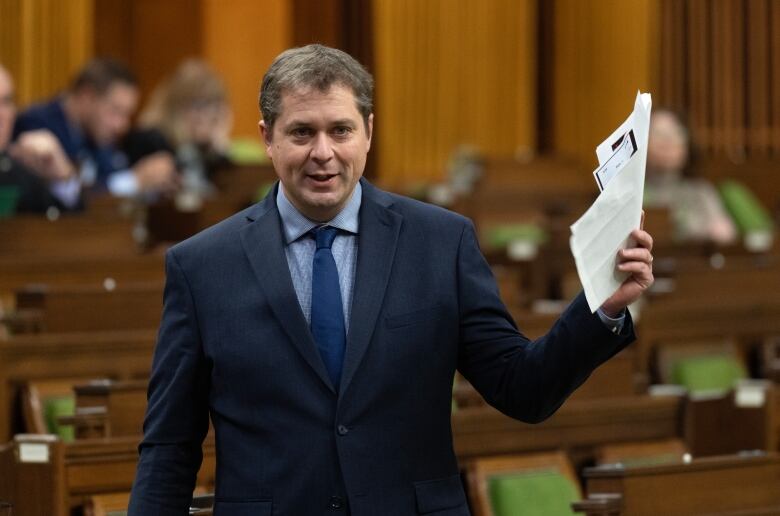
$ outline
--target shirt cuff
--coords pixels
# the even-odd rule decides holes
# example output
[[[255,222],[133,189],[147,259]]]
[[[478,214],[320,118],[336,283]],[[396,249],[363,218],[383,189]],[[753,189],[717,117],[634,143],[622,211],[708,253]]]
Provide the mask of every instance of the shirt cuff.
[[[600,307],[597,312],[598,316],[604,324],[611,332],[615,334],[619,334],[622,332],[625,321],[626,315],[625,309],[622,310],[618,317],[614,318],[610,317],[605,314]]]
[[[139,184],[134,172],[129,169],[115,172],[110,175],[107,180],[107,186],[110,193],[119,197],[131,197],[135,195],[139,192]]]
[[[81,183],[79,179],[75,177],[65,180],[50,182],[50,192],[55,197],[67,208],[72,209],[78,204],[81,194]]]

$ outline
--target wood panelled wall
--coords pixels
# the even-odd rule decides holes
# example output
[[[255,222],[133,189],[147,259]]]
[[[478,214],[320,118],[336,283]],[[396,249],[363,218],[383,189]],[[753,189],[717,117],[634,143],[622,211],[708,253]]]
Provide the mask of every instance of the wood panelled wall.
[[[126,62],[138,75],[144,98],[161,79],[173,71],[181,60],[190,57],[201,57],[208,61],[224,78],[234,113],[234,136],[257,137],[257,124],[259,117],[257,94],[262,74],[276,55],[290,44],[290,27],[288,2],[284,0],[165,0],[96,0],[96,54],[111,56]]]
[[[162,78],[172,71],[183,58],[201,55],[203,46],[202,26],[203,19],[201,2],[196,0],[95,0],[95,55],[115,58],[125,63],[137,74],[142,93],[146,96]]]
[[[74,72],[92,55],[93,0],[0,0],[0,62],[11,72],[16,84],[17,101],[22,105],[48,97],[66,85]]]
[[[426,0],[395,0],[391,2],[376,0],[372,4],[374,16],[376,99],[375,139],[380,145],[379,168],[382,181],[387,184],[409,184],[441,180],[449,156],[458,145],[471,144],[489,155],[507,155],[535,147],[536,59],[536,2],[532,0]]]
[[[552,49],[541,49],[551,60],[551,82],[539,100],[550,105],[552,122],[550,151],[572,156],[587,165],[596,165],[595,147],[615,129],[632,111],[637,90],[651,92],[656,103],[655,87],[658,65],[658,0],[553,0],[552,19]]]
[[[661,24],[661,66],[659,95],[665,104],[687,115],[696,146],[704,154],[725,156],[737,161],[753,156],[780,155],[780,2],[773,0],[720,0],[715,2],[704,0],[663,0]]]
[[[223,77],[227,86],[234,114],[234,124],[233,135],[250,138],[259,138],[257,125],[260,118],[258,103],[259,87],[264,73],[277,55],[290,45],[291,32],[290,23],[291,9],[287,0],[201,0],[203,4],[204,24],[204,47],[203,56]]]
[[[575,156],[588,166],[595,164],[594,147],[628,114],[637,89],[654,93],[654,106],[668,105],[688,115],[697,145],[707,153],[726,155],[736,159],[752,155],[777,155],[780,150],[780,2],[773,0],[392,0],[165,0],[0,0],[0,58],[15,77],[20,105],[49,95],[65,86],[74,71],[93,54],[107,54],[127,61],[137,72],[146,93],[183,58],[194,55],[205,57],[224,77],[235,109],[235,135],[256,137],[256,93],[262,74],[275,55],[291,45],[319,41],[344,48],[369,66],[377,80],[375,149],[381,181],[394,185],[442,180],[449,156],[459,145],[473,145],[490,156],[537,150]]]

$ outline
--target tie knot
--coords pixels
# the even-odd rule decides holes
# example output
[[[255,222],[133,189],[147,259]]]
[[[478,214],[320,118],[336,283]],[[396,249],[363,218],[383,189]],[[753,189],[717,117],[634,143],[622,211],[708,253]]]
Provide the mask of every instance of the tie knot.
[[[320,226],[320,227],[313,229],[312,232],[316,241],[316,248],[319,249],[327,248],[330,249],[337,233],[337,228],[329,226]]]

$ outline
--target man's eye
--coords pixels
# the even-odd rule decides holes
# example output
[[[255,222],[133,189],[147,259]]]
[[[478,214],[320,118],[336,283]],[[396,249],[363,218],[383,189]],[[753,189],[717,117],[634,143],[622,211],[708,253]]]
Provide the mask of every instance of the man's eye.
[[[337,136],[344,136],[348,135],[351,131],[351,128],[350,128],[346,126],[339,126],[334,128],[333,133]]]
[[[301,138],[309,136],[311,134],[311,130],[308,128],[302,127],[292,129],[291,134],[295,137]]]

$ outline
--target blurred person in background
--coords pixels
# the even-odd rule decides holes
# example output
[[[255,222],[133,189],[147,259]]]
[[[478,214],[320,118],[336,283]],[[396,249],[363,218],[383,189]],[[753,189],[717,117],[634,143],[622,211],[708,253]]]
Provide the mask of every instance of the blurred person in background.
[[[146,193],[171,193],[179,187],[178,179],[171,155],[163,152],[147,156],[130,167],[124,154],[117,150],[116,144],[129,128],[132,116],[137,106],[139,93],[134,75],[120,63],[107,59],[96,59],[89,62],[76,76],[67,90],[53,99],[30,107],[20,114],[16,121],[13,136],[15,142],[11,153],[50,183],[51,192],[67,207],[74,208],[80,203],[82,189],[106,190],[115,195],[125,197]],[[67,160],[56,159],[61,153],[67,156]]]
[[[212,189],[208,179],[215,170],[228,161],[226,156],[232,124],[232,115],[223,81],[206,63],[197,59],[188,59],[180,64],[176,70],[154,90],[147,105],[139,116],[138,128],[129,133],[123,144],[131,164],[154,152],[167,151],[174,155],[184,190],[201,194],[208,194]]]
[[[734,243],[738,235],[736,227],[722,203],[716,188],[705,179],[689,177],[689,168],[691,146],[689,132],[679,117],[670,110],[661,109],[654,111],[651,118],[647,157],[645,195],[644,204],[646,208],[669,208],[674,228],[674,238],[679,241],[708,241],[723,245]]]
[[[9,144],[16,115],[15,95],[13,81],[7,70],[0,65],[0,189],[4,192],[3,202],[11,204],[5,212],[44,212],[52,206],[62,209],[61,205],[50,192],[46,180],[37,175],[9,154]],[[61,153],[54,152],[49,155],[52,160],[65,161],[65,156]]]

